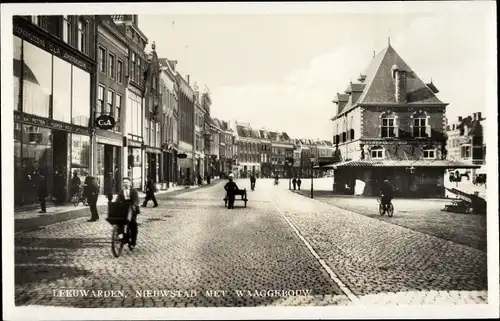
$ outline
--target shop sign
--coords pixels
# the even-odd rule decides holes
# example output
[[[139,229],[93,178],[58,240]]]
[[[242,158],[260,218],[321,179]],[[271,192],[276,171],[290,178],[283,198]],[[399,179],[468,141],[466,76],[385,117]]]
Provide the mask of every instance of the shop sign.
[[[27,114],[18,111],[14,111],[14,121],[32,125],[46,127],[53,129],[61,130],[86,135],[90,134],[88,128],[83,127],[58,121],[45,118],[33,115]]]
[[[112,129],[116,124],[116,123],[115,119],[111,116],[107,115],[100,115],[96,120],[96,126],[101,129],[106,130]]]

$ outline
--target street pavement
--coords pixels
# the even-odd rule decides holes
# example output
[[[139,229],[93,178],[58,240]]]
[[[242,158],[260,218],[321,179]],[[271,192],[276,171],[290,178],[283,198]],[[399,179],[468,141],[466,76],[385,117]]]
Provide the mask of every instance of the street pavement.
[[[235,209],[229,210],[224,207],[223,183],[175,195],[159,195],[159,208],[143,208],[139,218],[138,244],[132,253],[126,248],[118,259],[113,257],[110,246],[111,226],[104,220],[88,222],[82,217],[48,225],[42,229],[15,233],[15,285],[16,305],[42,305],[76,307],[163,307],[298,306],[367,304],[486,303],[486,253],[472,248],[347,211],[290,192],[286,183],[273,187],[272,180],[257,180],[257,191],[248,191],[249,201],[246,208],[237,200]],[[249,180],[236,180],[239,186],[249,188]]]

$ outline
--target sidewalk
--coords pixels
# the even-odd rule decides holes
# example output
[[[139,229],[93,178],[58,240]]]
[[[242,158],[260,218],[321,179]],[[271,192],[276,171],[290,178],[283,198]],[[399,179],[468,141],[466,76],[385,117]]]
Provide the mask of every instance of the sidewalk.
[[[88,206],[84,206],[81,202],[77,207],[72,204],[68,204],[57,206],[47,207],[47,213],[39,213],[40,209],[38,209],[14,213],[15,224],[15,233],[24,232],[43,228],[45,226],[69,220],[87,216],[90,218],[90,211]],[[219,180],[214,180],[208,185],[196,186],[180,186],[172,187],[167,190],[160,190],[155,195],[161,199],[163,195],[177,195],[182,193],[216,185]],[[99,214],[102,218],[106,210],[108,200],[105,195],[100,195],[97,203],[97,207]],[[140,191],[139,194],[141,201],[145,199],[145,193]],[[113,199],[116,199],[117,194],[115,194]]]

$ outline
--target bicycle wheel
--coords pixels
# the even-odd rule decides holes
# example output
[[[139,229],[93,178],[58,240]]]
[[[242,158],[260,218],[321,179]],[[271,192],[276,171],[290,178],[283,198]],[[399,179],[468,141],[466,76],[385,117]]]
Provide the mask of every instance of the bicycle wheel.
[[[119,257],[123,249],[124,243],[123,245],[122,239],[119,238],[120,233],[119,232],[119,227],[118,225],[114,225],[113,227],[111,244],[112,250],[112,252],[115,257]]]
[[[385,211],[384,206],[381,202],[379,205],[379,213],[382,217],[385,213]]]
[[[390,203],[387,210],[388,217],[392,217],[394,212],[394,208],[392,203]]]

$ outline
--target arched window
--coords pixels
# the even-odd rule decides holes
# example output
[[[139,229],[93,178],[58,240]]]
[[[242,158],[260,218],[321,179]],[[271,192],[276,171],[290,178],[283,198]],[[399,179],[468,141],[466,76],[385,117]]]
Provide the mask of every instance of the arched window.
[[[370,153],[372,159],[383,159],[384,157],[385,151],[383,147],[379,146],[374,146],[376,147],[372,147]]]
[[[381,114],[380,119],[381,117],[380,129],[381,127],[381,137],[384,138],[393,138],[398,137],[398,117],[392,112],[388,112]]]
[[[423,138],[430,137],[430,129],[429,118],[428,114],[424,111],[419,111],[412,114],[412,129],[413,137],[416,138]]]

